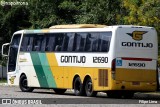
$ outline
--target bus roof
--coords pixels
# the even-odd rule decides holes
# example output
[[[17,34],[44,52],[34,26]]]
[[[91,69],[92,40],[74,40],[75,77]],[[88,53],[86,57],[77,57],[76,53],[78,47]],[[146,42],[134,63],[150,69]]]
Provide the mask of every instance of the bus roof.
[[[25,33],[47,33],[51,32],[49,33],[54,32],[81,32],[94,31],[92,32],[101,31],[112,31],[116,29],[117,28],[127,28],[125,27],[130,28],[147,28],[154,29],[153,27],[143,26],[127,25],[117,25],[109,26],[97,24],[72,24],[70,25],[59,25],[51,26],[50,28],[40,29],[23,30],[16,31],[14,34]]]
[[[106,27],[106,25],[94,24],[72,24],[68,25],[58,25],[52,26],[48,29],[69,29],[82,28],[102,28]]]

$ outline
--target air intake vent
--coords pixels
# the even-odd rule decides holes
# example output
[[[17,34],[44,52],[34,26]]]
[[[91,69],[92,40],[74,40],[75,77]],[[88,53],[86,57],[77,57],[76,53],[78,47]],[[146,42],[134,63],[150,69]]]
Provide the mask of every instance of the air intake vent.
[[[98,72],[99,76],[99,86],[108,86],[108,70],[104,69],[99,69],[99,74]]]

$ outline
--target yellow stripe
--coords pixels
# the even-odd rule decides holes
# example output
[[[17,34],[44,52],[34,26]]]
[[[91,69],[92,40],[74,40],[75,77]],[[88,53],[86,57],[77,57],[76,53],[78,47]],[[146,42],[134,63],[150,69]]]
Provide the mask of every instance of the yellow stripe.
[[[46,53],[48,60],[50,66],[58,66],[58,61],[57,63],[56,57],[54,53]]]
[[[63,67],[58,67],[58,63],[56,59],[55,53],[46,53],[47,59],[48,57],[48,62],[50,66],[52,73],[53,76],[57,86],[57,88],[64,88],[63,80],[64,78],[63,71]]]
[[[43,34],[44,33],[48,33],[49,31],[49,29],[42,29]]]

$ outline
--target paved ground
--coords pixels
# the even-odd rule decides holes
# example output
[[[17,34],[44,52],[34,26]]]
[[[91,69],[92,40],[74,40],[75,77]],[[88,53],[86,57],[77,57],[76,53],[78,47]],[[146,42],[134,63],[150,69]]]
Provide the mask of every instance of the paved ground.
[[[45,104],[50,104],[44,106],[48,106],[51,104],[54,104],[54,106],[71,106],[69,105],[76,107],[83,106],[93,106],[97,107],[98,106],[107,106],[105,105],[112,106],[122,106],[124,107],[129,104],[131,106],[135,106],[135,104],[141,104],[138,106],[144,106],[144,103],[146,103],[145,106],[150,106],[148,105],[152,104],[152,106],[160,106],[160,92],[150,93],[136,93],[132,99],[118,99],[108,98],[106,94],[102,93],[98,93],[97,97],[91,97],[93,98],[82,96],[74,96],[73,91],[71,90],[67,90],[67,92],[65,94],[61,95],[55,94],[53,90],[49,89],[35,89],[33,92],[29,93],[21,92],[19,88],[19,87],[8,86],[0,85],[0,103],[2,103],[2,98],[5,99],[5,98],[13,100],[12,101],[12,103],[17,104],[19,103],[24,104],[28,104],[28,102],[29,100],[29,103],[40,104],[40,103]],[[23,100],[20,102],[18,102],[18,100]],[[16,107],[18,106],[16,105],[15,105]],[[157,103],[159,104],[154,104]],[[116,104],[118,105],[113,105]],[[20,106],[22,105],[17,105]],[[25,102],[26,100],[27,102]],[[39,106],[38,104],[37,106]],[[43,105],[39,105],[41,106]],[[98,105],[96,106],[94,105]]]

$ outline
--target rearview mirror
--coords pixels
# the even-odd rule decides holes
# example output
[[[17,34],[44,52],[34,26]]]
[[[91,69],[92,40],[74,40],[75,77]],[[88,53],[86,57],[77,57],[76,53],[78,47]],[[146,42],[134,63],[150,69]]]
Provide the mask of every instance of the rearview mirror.
[[[3,57],[8,57],[8,55],[9,47],[10,43],[6,43],[2,45],[2,52],[1,52]]]

